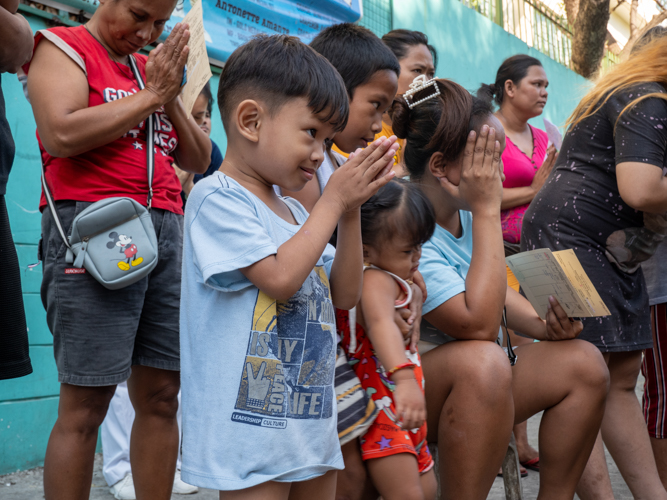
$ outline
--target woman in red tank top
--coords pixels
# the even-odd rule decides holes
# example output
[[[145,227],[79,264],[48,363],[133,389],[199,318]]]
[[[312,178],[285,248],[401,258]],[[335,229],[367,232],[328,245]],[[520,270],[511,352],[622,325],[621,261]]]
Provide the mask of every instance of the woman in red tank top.
[[[37,136],[48,182],[65,231],[69,231],[73,218],[92,202],[111,197],[129,197],[146,206],[148,193],[146,124],[148,116],[155,112],[154,149],[155,167],[151,215],[158,239],[159,263],[149,276],[122,290],[108,291],[84,271],[66,264],[64,246],[43,196],[39,207],[43,210],[41,251],[43,266],[42,299],[47,312],[47,322],[54,337],[54,350],[61,386],[58,418],[51,434],[45,458],[44,482],[46,498],[83,499],[89,496],[97,434],[117,384],[126,380],[136,413],[131,444],[134,482],[137,498],[170,499],[179,441],[176,415],[180,376],[178,327],[183,216],[179,182],[171,163],[175,162],[184,170],[202,174],[210,162],[211,142],[186,111],[179,96],[188,49],[189,32],[186,25],[177,24],[169,37],[146,57],[136,52],[157,40],[176,5],[176,0],[100,0],[98,9],[86,25],[70,28],[53,28],[36,33],[33,60],[23,68],[28,75],[28,90],[37,126]],[[109,246],[128,249],[140,256],[141,249],[132,243],[132,236],[111,233]],[[141,91],[128,63],[133,56],[146,84]],[[116,251],[112,257],[119,259],[127,256]]]

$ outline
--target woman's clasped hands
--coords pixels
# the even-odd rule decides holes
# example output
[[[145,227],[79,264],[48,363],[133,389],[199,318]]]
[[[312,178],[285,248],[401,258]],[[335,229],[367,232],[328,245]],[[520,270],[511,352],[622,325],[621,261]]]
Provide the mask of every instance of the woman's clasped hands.
[[[155,94],[161,106],[175,99],[180,93],[183,81],[184,68],[188,58],[189,50],[187,44],[190,37],[189,26],[184,23],[178,23],[164,42],[160,44],[150,52],[146,66],[146,89]]]

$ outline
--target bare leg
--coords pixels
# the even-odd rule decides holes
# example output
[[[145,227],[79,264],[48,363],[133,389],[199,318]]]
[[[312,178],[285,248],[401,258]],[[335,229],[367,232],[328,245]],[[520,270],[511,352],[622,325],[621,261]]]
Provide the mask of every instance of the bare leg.
[[[425,387],[428,421],[428,441],[438,443],[439,450],[442,499],[471,500],[485,500],[503,460],[510,439],[514,416],[511,388],[511,370],[507,357],[502,349],[492,342],[478,341],[454,341],[436,348],[422,355],[422,365],[426,382]]]
[[[420,476],[416,457],[409,453],[400,453],[395,455],[369,460],[367,464],[370,475],[376,488],[381,495],[383,500],[434,500],[437,487],[430,490],[428,498],[425,494]],[[436,478],[431,474],[434,481]]]
[[[582,476],[577,487],[576,491],[581,500],[613,500],[614,496],[606,460],[601,434],[599,432],[596,440],[595,445]]]
[[[527,421],[525,421],[514,425],[513,432],[515,437],[519,459],[519,463],[523,463],[539,457],[538,451],[531,446],[528,441]],[[534,343],[534,340],[516,335],[512,329],[508,330],[508,331],[511,342],[514,348]]]
[[[362,457],[358,439],[354,439],[341,447],[345,465],[345,469],[338,472],[337,476],[336,493],[336,500],[364,500],[362,499],[375,500],[379,496],[368,476]]]
[[[518,361],[513,370],[513,388],[516,416],[516,421],[523,421],[539,411],[544,410],[540,428],[540,486],[538,500],[555,499],[572,499],[578,482],[583,472],[594,444],[603,415],[609,380],[604,360],[598,349],[588,342],[573,340],[556,342],[542,342],[517,348]]]
[[[667,500],[667,492],[660,481],[648,434],[640,405],[635,393],[635,387],[640,367],[642,351],[608,353],[608,363],[611,381],[611,386],[602,427],[602,436],[606,445],[635,499]]]
[[[658,471],[663,486],[667,489],[667,439],[660,439],[651,437],[650,440]]]
[[[44,491],[46,500],[87,500],[90,495],[94,456],[99,427],[104,419],[111,399],[115,390],[115,386],[95,387],[84,387],[65,384],[61,384],[58,417],[50,436],[46,452],[44,470]]]
[[[270,481],[271,482],[262,483],[253,487],[240,490],[228,491],[220,491],[219,496],[220,500],[288,500],[290,492],[291,483],[285,483]]]
[[[128,389],[136,414],[132,430],[130,446],[130,457],[137,500],[152,499],[150,500],[170,499],[173,483],[178,451],[179,436],[176,415],[178,407],[178,395],[180,384],[180,372],[164,370],[143,366],[133,366],[132,374],[128,382]]]
[[[328,472],[321,476],[307,481],[292,483],[289,495],[289,500],[310,500],[314,499],[323,500],[334,500],[336,491],[337,471],[333,470]]]
[[[433,468],[428,471],[420,475],[420,480],[425,500],[436,500],[437,490],[438,486],[437,481],[435,474],[435,470]]]

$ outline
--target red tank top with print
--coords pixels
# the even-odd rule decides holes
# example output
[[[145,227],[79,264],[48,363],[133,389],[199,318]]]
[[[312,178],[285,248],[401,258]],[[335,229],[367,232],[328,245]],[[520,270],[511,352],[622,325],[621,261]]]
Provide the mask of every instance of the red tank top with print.
[[[55,200],[68,200],[92,202],[111,197],[129,197],[146,206],[148,192],[145,119],[125,133],[122,137],[105,145],[75,156],[64,158],[53,157],[45,151],[38,133],[37,137],[46,172],[46,178]],[[105,104],[138,92],[139,88],[130,67],[112,61],[105,49],[82,25],[71,28],[59,27],[38,31],[35,40],[35,47],[45,38],[53,43],[74,60],[86,75],[89,87],[88,107]],[[172,154],[178,143],[178,138],[175,128],[162,107],[156,113],[154,138],[155,164],[152,206],[179,214],[183,213],[180,195],[181,186],[172,166],[173,161]],[[139,70],[145,80],[145,66],[147,59],[146,55],[134,54]],[[40,202],[40,211],[47,205],[43,192]],[[23,69],[29,74],[29,63]]]

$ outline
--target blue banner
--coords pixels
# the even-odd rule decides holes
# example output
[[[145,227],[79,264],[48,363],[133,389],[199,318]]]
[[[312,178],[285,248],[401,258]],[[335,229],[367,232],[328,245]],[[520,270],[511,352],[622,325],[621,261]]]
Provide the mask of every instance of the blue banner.
[[[281,0],[199,0],[203,2],[204,24],[209,58],[223,63],[234,50],[258,33],[275,34],[286,34],[299,37],[304,43],[308,43],[323,29],[331,25],[343,22],[355,22],[362,17],[362,0],[303,0],[299,1]],[[190,10],[190,0],[180,0],[164,30],[162,39],[166,38],[173,28]],[[93,12],[99,4],[98,0],[59,0],[60,2],[88,12]]]

